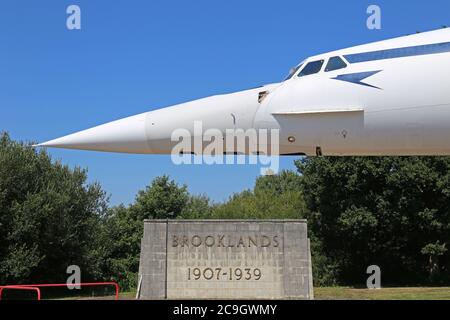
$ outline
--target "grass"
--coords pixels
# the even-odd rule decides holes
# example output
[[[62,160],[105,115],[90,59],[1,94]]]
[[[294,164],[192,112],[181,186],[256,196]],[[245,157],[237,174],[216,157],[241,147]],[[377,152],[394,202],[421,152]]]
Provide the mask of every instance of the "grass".
[[[386,288],[375,290],[363,289],[347,287],[316,287],[314,290],[314,295],[316,300],[450,300],[450,287],[430,287]],[[101,297],[93,297],[82,296],[78,297],[71,297],[61,298],[59,299],[78,300],[88,300],[92,299],[97,300],[113,300],[115,296]],[[135,290],[130,292],[120,292],[120,300],[134,300],[136,294]]]
[[[314,289],[315,300],[320,300],[450,300],[450,287],[437,287],[433,288],[421,287],[399,288],[384,288],[377,290],[362,289],[346,287],[318,287]],[[135,298],[136,292],[125,292],[120,294],[120,300],[131,300]]]
[[[384,288],[375,290],[351,288],[347,287],[318,287],[314,289],[314,295],[316,300],[450,300],[450,287],[438,287],[434,288],[422,287],[398,288]]]
[[[71,296],[56,298],[56,300],[114,300],[115,296],[114,295],[104,296],[90,296],[86,295],[84,296]],[[128,292],[119,292],[119,300],[134,300],[136,295],[136,291],[132,291]]]

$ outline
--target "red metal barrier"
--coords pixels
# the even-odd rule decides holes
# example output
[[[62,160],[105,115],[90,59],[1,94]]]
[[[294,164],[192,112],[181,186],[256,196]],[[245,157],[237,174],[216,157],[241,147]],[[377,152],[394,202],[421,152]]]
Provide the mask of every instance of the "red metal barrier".
[[[28,284],[24,285],[6,286],[0,287],[0,301],[1,299],[2,290],[6,288],[6,289],[10,288],[12,289],[14,288],[18,290],[23,289],[36,290],[37,288],[38,296],[38,300],[40,300],[40,292],[39,288],[52,287],[67,287],[72,286],[70,287],[81,286],[79,287],[88,286],[103,286],[107,285],[114,286],[115,288],[115,300],[119,300],[119,285],[115,282],[97,282],[93,283],[84,283],[66,284],[68,283],[60,284]]]
[[[13,285],[10,285],[6,286],[0,286],[0,299],[1,301],[2,297],[3,290],[7,289],[16,290],[29,290],[36,291],[37,293],[37,300],[41,300],[41,296],[40,289],[36,287],[26,286],[16,285],[18,286]]]

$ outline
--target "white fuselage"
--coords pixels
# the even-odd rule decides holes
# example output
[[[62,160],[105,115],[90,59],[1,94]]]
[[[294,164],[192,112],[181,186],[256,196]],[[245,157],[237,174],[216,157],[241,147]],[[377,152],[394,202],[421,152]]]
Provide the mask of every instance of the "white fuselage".
[[[258,111],[255,120],[255,125],[270,123],[281,129],[281,153],[297,152],[314,153],[317,146],[321,147],[323,154],[330,155],[439,155],[450,154],[450,52],[434,54],[428,54],[355,63],[349,63],[346,68],[329,72],[322,71],[317,74],[299,78],[294,76],[279,87]],[[345,57],[349,54],[429,44],[450,42],[450,28],[433,33],[416,35],[353,48],[310,58],[306,61],[312,61],[338,55]],[[378,88],[332,79],[340,75],[360,73],[379,70],[379,72],[362,81]],[[297,138],[295,143],[290,143],[286,140],[289,135]],[[286,111],[286,115],[273,115],[282,111]],[[319,112],[336,110],[341,112]]]
[[[308,58],[291,78],[283,82],[231,94],[215,96],[145,113],[86,130],[41,144],[43,146],[118,152],[169,154],[177,143],[170,138],[174,130],[182,128],[194,133],[194,121],[202,121],[203,130],[217,129],[223,132],[227,129],[279,129],[279,154],[315,154],[319,151],[324,155],[450,155],[450,28],[408,36],[341,50]],[[323,61],[319,71],[305,76],[299,76],[310,62]],[[335,70],[327,71],[329,60],[337,56],[344,65]],[[266,92],[265,98],[258,100],[262,92]]]

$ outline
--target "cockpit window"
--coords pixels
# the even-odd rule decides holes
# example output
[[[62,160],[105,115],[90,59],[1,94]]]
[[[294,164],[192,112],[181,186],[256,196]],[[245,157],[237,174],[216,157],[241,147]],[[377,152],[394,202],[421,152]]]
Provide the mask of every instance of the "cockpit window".
[[[343,60],[343,59],[337,56],[329,59],[328,63],[325,69],[325,72],[328,72],[340,69],[347,67],[347,65]]]
[[[303,63],[299,64],[298,66],[294,67],[290,70],[289,74],[285,79],[284,81],[291,79],[300,68],[302,67]]]
[[[309,62],[303,69],[299,74],[298,76],[301,77],[318,73],[321,69],[324,62],[324,60],[319,60],[317,61]]]

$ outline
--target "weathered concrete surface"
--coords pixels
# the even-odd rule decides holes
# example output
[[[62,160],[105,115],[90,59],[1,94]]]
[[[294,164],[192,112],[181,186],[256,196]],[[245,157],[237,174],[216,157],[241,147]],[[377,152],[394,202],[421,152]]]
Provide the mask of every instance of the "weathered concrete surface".
[[[144,224],[144,235],[142,241],[139,275],[140,283],[139,297],[143,299],[259,299],[280,299],[285,298],[308,299],[313,298],[311,263],[307,233],[307,225],[305,220],[145,220]]]

